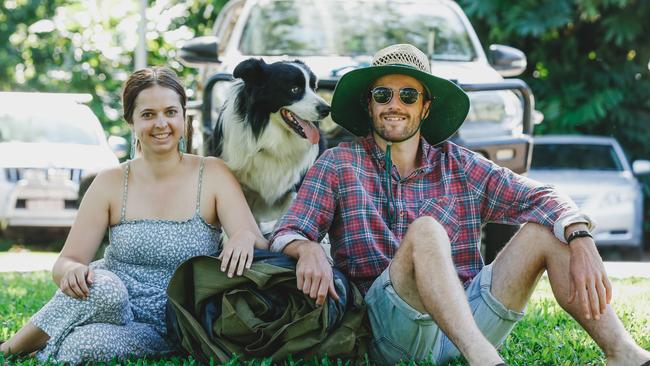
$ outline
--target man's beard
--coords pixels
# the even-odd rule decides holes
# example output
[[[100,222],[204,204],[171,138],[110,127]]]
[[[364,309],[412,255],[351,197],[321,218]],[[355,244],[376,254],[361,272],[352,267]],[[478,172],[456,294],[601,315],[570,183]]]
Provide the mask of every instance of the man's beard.
[[[390,133],[384,123],[376,123],[372,120],[371,126],[372,130],[380,136],[384,141],[395,143],[399,143],[407,140],[414,136],[420,129],[422,121],[421,119],[419,123],[413,123],[412,119],[410,115],[405,113],[387,112],[383,112],[377,117],[382,120],[385,115],[399,116],[403,117],[408,121],[406,126],[398,136],[389,136]]]

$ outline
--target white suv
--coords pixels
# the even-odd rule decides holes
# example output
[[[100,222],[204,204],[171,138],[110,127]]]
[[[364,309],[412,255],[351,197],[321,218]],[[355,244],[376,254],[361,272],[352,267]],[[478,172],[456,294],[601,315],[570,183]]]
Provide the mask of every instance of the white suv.
[[[503,77],[517,76],[526,69],[526,57],[521,51],[502,45],[491,45],[486,55],[472,26],[460,7],[451,0],[327,0],[231,0],[224,6],[215,22],[213,36],[199,37],[186,43],[180,51],[180,58],[185,64],[201,66],[199,91],[204,97],[212,93],[213,122],[228,89],[228,83],[219,82],[212,91],[208,80],[214,73],[231,73],[237,64],[251,57],[263,57],[266,62],[299,59],[306,63],[320,79],[319,92],[326,100],[331,100],[331,91],[324,87],[324,81],[332,86],[345,73],[358,67],[367,66],[376,51],[391,44],[410,43],[418,47],[430,57],[433,73],[459,83],[468,92],[471,102],[470,113],[455,139],[460,144],[480,152],[498,164],[522,174],[528,169],[533,118],[540,121],[541,115],[532,112],[534,106],[531,92],[521,80],[507,87],[503,82]],[[320,127],[331,146],[351,137],[327,117],[321,122]],[[509,90],[517,87],[530,94],[524,97]],[[530,103],[528,113],[522,104],[523,99]],[[210,135],[212,126],[207,122],[204,130]]]
[[[84,177],[95,174],[100,170],[119,165],[118,159],[109,146],[100,122],[84,102],[89,102],[92,96],[84,94],[23,93],[1,92],[0,97],[0,233],[18,233],[27,236],[36,229],[69,229],[77,213],[79,184]]]

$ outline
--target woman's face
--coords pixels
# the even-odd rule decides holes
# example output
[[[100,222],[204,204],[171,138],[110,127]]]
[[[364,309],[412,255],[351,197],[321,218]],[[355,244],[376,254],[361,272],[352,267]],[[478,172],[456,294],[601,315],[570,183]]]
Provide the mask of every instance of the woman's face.
[[[143,153],[150,153],[159,154],[177,150],[179,140],[184,133],[184,117],[179,95],[174,90],[156,85],[141,91],[136,98],[132,121],[135,134],[140,142]]]

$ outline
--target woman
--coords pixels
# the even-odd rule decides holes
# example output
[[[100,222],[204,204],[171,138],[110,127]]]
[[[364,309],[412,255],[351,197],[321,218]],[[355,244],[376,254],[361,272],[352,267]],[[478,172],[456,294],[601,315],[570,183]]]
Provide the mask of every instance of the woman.
[[[88,190],[61,253],[52,270],[53,279],[60,288],[51,300],[22,328],[8,341],[0,345],[0,351],[11,354],[24,354],[46,347],[35,354],[39,361],[50,360],[75,364],[87,361],[109,361],[115,358],[154,356],[174,351],[175,347],[165,340],[166,329],[165,322],[166,287],[174,271],[184,260],[197,255],[214,255],[218,252],[219,227],[223,226],[229,238],[221,253],[222,271],[239,275],[252,264],[253,247],[268,249],[268,243],[261,235],[237,182],[221,160],[182,153],[185,130],[186,96],[183,86],[171,70],[157,67],[136,71],[125,83],[122,98],[125,119],[137,140],[138,157],[117,168],[100,172]],[[107,227],[109,231],[109,245],[106,249],[104,259],[91,263],[100,245]]]

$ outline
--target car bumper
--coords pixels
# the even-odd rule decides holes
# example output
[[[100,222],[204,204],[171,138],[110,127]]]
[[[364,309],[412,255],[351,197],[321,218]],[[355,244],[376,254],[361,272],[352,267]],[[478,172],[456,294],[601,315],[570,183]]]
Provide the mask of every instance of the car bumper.
[[[596,222],[596,226],[592,233],[597,246],[626,246],[631,247],[643,245],[641,228],[643,224],[641,218],[640,213],[632,203],[628,204],[611,207],[606,209],[586,211],[589,216]]]
[[[40,228],[70,228],[75,219],[77,212],[76,202],[78,194],[78,185],[70,181],[55,184],[43,183],[36,183],[20,181],[8,192],[0,210],[0,227],[3,231],[17,229],[25,230],[31,227]]]

